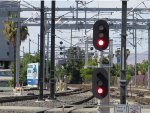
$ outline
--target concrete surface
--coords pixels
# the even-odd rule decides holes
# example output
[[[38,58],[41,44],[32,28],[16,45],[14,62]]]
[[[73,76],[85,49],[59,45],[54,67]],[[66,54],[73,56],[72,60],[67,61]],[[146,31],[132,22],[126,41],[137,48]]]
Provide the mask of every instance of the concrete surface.
[[[16,106],[0,106],[0,112],[1,113],[1,112],[2,110],[3,112],[2,113],[5,112],[12,113],[10,112],[17,113],[44,113],[47,109],[48,111],[48,108],[40,107],[30,107]]]

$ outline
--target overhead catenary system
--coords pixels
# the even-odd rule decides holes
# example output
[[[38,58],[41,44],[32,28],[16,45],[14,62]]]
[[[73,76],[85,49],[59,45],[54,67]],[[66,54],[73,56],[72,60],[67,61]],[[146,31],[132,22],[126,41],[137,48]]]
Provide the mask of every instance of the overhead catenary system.
[[[56,25],[56,29],[75,29],[77,28],[76,26],[78,25],[78,29],[91,29],[94,23],[98,18],[97,17],[89,18],[88,17],[86,18],[87,19],[78,17],[79,18],[74,18],[70,17],[66,18],[65,15],[60,16],[55,18],[58,19],[62,21],[67,21],[69,22],[65,24],[61,24],[57,23]],[[84,12],[88,13],[88,11],[91,12],[97,13],[97,15],[103,13],[111,13],[111,14],[115,12],[121,12],[121,8],[89,8],[85,7],[87,8],[78,8],[78,12],[79,13]],[[136,21],[134,21],[134,19],[128,19],[127,22],[127,29],[133,29],[133,20],[136,25],[136,29],[146,29],[148,24],[148,20],[150,19],[136,19]],[[100,18],[105,20],[109,23],[110,29],[121,29],[121,19],[115,18]],[[28,26],[40,26],[40,18],[20,18],[20,21],[24,21],[27,20],[29,21],[25,24]],[[150,9],[148,8],[136,8],[133,10],[132,8],[128,8],[127,11],[131,11],[131,10],[135,12],[133,13],[138,13],[142,14],[142,13],[144,14],[150,11]],[[75,8],[71,8],[71,7],[69,8],[56,8],[56,11],[68,11],[66,12],[76,11],[77,9]],[[38,8],[20,8],[20,12],[27,11],[40,11],[40,9]],[[18,9],[13,7],[11,8],[7,7],[9,8],[0,8],[0,12],[5,10],[12,11],[18,11]],[[6,21],[8,20],[17,21],[17,18],[11,18],[6,17],[5,20]],[[45,10],[46,12],[51,11],[51,8],[45,8]],[[45,20],[49,21],[52,19],[50,18],[45,18]],[[51,24],[49,24],[49,29],[51,26]],[[86,21],[86,28],[85,25],[85,19]],[[74,22],[78,21],[78,23],[77,24]],[[131,13],[133,12],[129,12]],[[70,22],[72,23],[69,23]]]
[[[61,13],[56,15],[56,19],[55,23],[56,23],[55,29],[66,30],[70,30],[87,29],[86,32],[87,33],[92,30],[93,25],[95,21],[99,19],[103,19],[107,21],[109,25],[110,29],[112,29],[116,30],[121,29],[121,18],[112,18],[108,16],[104,17],[98,15],[111,15],[117,13],[121,14],[122,8],[91,8],[87,7],[88,2],[85,2],[85,4],[81,4],[81,3],[76,1],[76,7],[73,7],[71,6],[67,8],[65,7],[56,7],[55,11]],[[146,18],[142,18],[142,15],[149,14],[150,10],[150,8],[149,8],[144,5],[144,8],[139,8],[138,6],[143,3],[145,2],[143,1],[137,5],[133,8],[127,8],[128,19],[127,20],[127,30],[136,29],[146,30],[148,27],[148,21],[150,21]],[[40,26],[40,20],[39,16],[35,17],[34,16],[27,18],[21,17],[20,20],[21,21],[25,22],[25,25],[30,26]],[[34,6],[24,1],[26,5],[26,7],[24,6],[20,8],[20,12],[36,12],[36,13],[40,11],[40,8],[36,6]],[[0,8],[0,11],[8,10],[11,11],[18,11],[18,9],[14,7],[7,7],[3,8],[4,7]],[[50,23],[51,17],[50,19],[51,16],[45,18],[45,21],[48,21],[47,28],[48,31],[51,27],[51,21]],[[51,8],[47,7],[45,7],[45,13],[50,14],[51,10]],[[17,19],[15,18],[7,18],[6,16],[5,21],[10,20],[17,21]],[[139,16],[138,18],[132,19],[132,17],[133,13]],[[80,15],[85,13],[86,15],[85,17]],[[89,14],[92,13],[92,14],[89,18]],[[71,41],[72,39],[74,37],[71,37]],[[108,17],[110,18],[105,18]]]
[[[107,21],[109,25],[109,28],[115,30],[121,29],[121,18],[113,18],[108,16],[104,17],[100,15],[111,15],[117,13],[121,14],[122,8],[90,8],[86,5],[89,4],[93,1],[89,2],[84,2],[84,4],[80,4],[82,3],[76,1],[76,6],[74,7],[71,6],[67,8],[68,7],[56,7],[55,10],[57,13],[61,13],[56,15],[56,19],[55,23],[56,23],[55,29],[59,30],[71,30],[72,33],[74,31],[72,30],[89,29],[84,31],[86,31],[86,38],[88,34],[92,29],[94,22],[99,19],[103,19]],[[133,8],[127,8],[128,19],[127,20],[127,30],[135,29],[146,30],[148,27],[148,23],[149,19],[147,18],[142,18],[142,15],[149,14],[150,12],[150,8],[149,8],[144,5],[144,8],[139,8],[138,6],[143,3],[144,3],[144,1],[142,2]],[[24,24],[28,26],[40,26],[40,17],[38,13],[39,11],[40,13],[40,7],[34,6],[30,4],[30,3],[23,0],[23,2],[26,4],[21,4],[22,6],[19,10],[15,7],[0,7],[0,12],[7,11],[18,11],[22,13],[23,12],[35,12],[36,14],[36,16],[26,17],[28,18],[23,17],[23,14],[22,17],[21,16],[20,21]],[[46,23],[47,21],[46,28],[46,33],[50,31],[51,25],[51,21],[50,23],[51,17],[52,16],[46,16],[45,19]],[[45,13],[51,15],[51,8],[49,7],[45,7]],[[7,17],[3,20],[6,21],[10,20],[18,22],[17,21],[19,20],[16,18],[9,18]],[[137,17],[133,19],[132,17],[133,13],[139,16],[137,19]],[[70,42],[72,46],[77,44],[72,44],[72,38],[74,38],[74,36],[71,36],[71,42]],[[82,44],[90,41],[84,41],[83,40]],[[88,40],[91,40],[91,37],[89,37]],[[92,13],[92,14],[90,17],[89,14]],[[82,16],[80,15],[81,13],[82,15]],[[85,12],[85,17],[84,15]],[[134,48],[134,43],[133,46]]]

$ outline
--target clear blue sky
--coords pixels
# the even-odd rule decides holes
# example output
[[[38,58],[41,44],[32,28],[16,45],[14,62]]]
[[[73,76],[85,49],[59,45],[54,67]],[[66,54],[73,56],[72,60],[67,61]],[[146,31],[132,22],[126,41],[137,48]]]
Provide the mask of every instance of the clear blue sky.
[[[34,42],[31,42],[31,53],[36,52],[37,50],[37,44],[34,44],[38,42],[37,41],[38,34],[40,33],[40,28],[38,27],[28,27],[29,29],[29,35],[27,40],[21,44],[21,48],[19,49],[23,50],[23,45],[26,53],[29,49],[29,38]],[[122,6],[122,2],[119,0],[93,0],[93,2],[89,3],[87,6],[87,7],[104,8],[104,7],[109,8],[117,8],[115,7],[121,8]],[[148,42],[147,37],[147,33],[146,29],[145,31],[138,30],[137,33],[137,37],[142,39],[137,39],[138,43],[139,44],[137,46],[139,54],[141,52],[147,51],[148,44],[146,43]],[[56,34],[62,38],[63,38],[68,42],[64,42],[64,46],[65,45],[69,46],[71,44],[67,43],[70,42],[70,30],[56,30]],[[56,7],[75,7],[76,5],[74,1],[75,0],[56,0]],[[115,31],[115,32],[111,30],[110,33],[110,38],[113,39],[114,39],[114,51],[119,46],[115,44],[120,44],[120,39],[115,37],[120,37],[120,31],[118,32]],[[40,12],[22,12],[21,15],[21,17],[28,17],[26,18],[33,17],[38,17],[40,14]],[[21,0],[21,4],[23,4],[29,6],[28,4],[23,1],[25,1],[36,7],[40,7],[40,0],[36,0],[32,1],[28,0]],[[128,8],[133,8],[137,6],[142,0],[129,0],[128,3]],[[121,13],[117,12],[116,12],[112,15],[101,15],[102,18],[106,18],[104,17],[111,18],[121,18]],[[84,35],[84,30],[80,30],[73,33],[74,36],[78,36],[81,37],[82,40]],[[134,49],[128,42],[132,43],[132,39],[128,39],[127,42],[127,48],[129,48],[132,54],[133,52],[134,54]],[[146,4],[146,7],[150,8],[150,1],[147,1],[145,5],[144,4],[140,4],[137,8],[144,7],[144,9]],[[45,5],[45,7],[51,7],[51,2],[50,0],[46,0]],[[56,12],[56,16],[60,16],[66,13],[67,12]],[[59,45],[59,42],[63,40],[60,40],[62,39],[56,38],[56,44]],[[79,40],[77,39],[73,39],[74,44],[76,44]],[[92,31],[91,31],[86,35],[91,36],[92,36]],[[144,15],[143,18],[149,18],[150,16]],[[132,38],[132,36],[131,36],[128,31],[128,38]],[[93,15],[92,13],[87,15],[89,16],[89,17]],[[73,14],[69,13],[71,14],[69,14],[65,16],[70,16]],[[80,17],[85,14],[79,14]],[[138,15],[137,16],[138,18],[142,18]],[[87,2],[91,0],[86,0]],[[150,13],[149,11],[148,13]],[[22,52],[21,53],[22,55]]]

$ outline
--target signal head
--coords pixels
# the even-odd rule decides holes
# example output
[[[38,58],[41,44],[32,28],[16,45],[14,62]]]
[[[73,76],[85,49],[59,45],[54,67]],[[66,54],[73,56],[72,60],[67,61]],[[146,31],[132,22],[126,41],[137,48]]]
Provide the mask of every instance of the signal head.
[[[103,68],[98,68],[93,72],[92,81],[92,91],[94,96],[100,99],[101,99],[105,98],[108,94],[109,90],[108,92],[108,85],[109,87],[108,82],[108,75],[107,71]]]
[[[98,22],[97,20],[93,26],[93,44],[96,49],[101,51],[106,49],[108,47],[109,43],[109,27],[107,22],[103,20],[98,20]]]

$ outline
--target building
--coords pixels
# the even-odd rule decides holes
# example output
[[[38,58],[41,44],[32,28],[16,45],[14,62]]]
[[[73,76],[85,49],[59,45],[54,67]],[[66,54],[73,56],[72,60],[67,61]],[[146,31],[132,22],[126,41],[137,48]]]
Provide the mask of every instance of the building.
[[[0,1],[0,67],[9,68],[9,64],[13,61],[14,57],[13,58],[14,54],[13,47],[6,39],[3,33],[4,23],[5,19],[12,13],[15,13],[10,11],[12,10],[8,11],[10,10],[5,10],[6,8],[9,9],[8,8],[10,9],[16,7],[17,7],[17,6],[16,2],[12,1]]]

